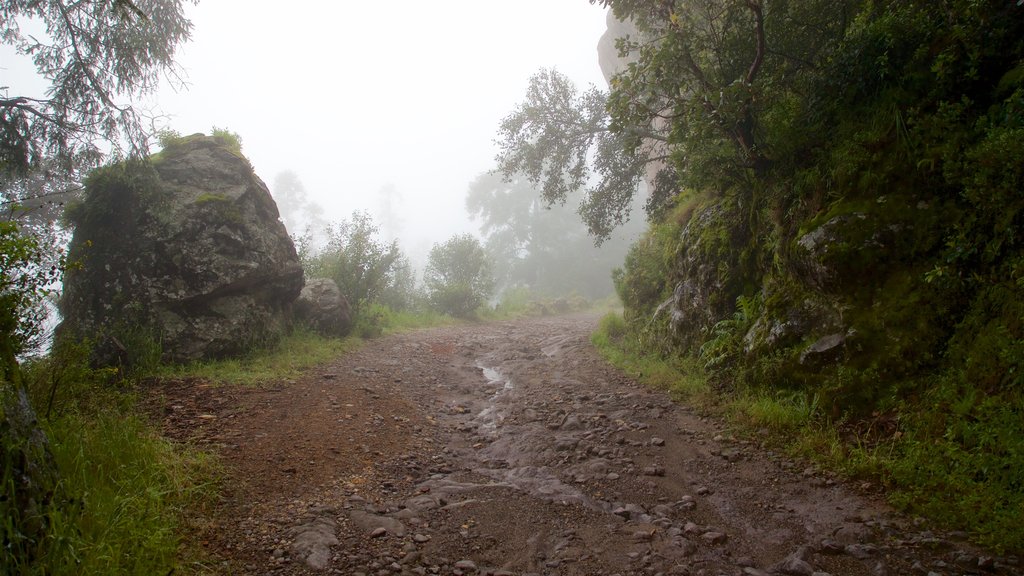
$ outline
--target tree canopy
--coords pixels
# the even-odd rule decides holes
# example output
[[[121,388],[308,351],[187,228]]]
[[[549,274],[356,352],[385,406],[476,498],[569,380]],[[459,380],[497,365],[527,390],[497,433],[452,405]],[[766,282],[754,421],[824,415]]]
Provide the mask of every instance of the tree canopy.
[[[571,190],[587,189],[578,211],[599,241],[628,218],[630,202],[642,183],[647,187],[646,212],[653,217],[664,214],[680,190],[705,187],[710,181],[727,189],[731,183],[746,182],[770,169],[778,147],[786,145],[794,109],[791,102],[805,95],[808,75],[825,62],[840,40],[861,1],[794,0],[768,3],[761,0],[591,0],[611,8],[619,19],[633,23],[638,36],[618,39],[617,46],[625,67],[612,76],[608,93],[592,87],[581,95],[568,79],[552,70],[541,70],[530,81],[525,100],[501,122],[498,135],[500,171],[508,178],[520,173],[539,186],[548,203],[564,202]]]
[[[44,94],[18,93],[16,87],[4,86],[0,98],[0,164],[5,175],[43,166],[67,174],[97,165],[108,151],[117,154],[145,152],[148,137],[144,120],[129,100],[155,90],[164,74],[175,74],[174,54],[178,45],[189,38],[192,24],[184,17],[182,0],[101,0],[82,2],[10,0],[0,3],[0,39],[32,60],[39,74],[49,85]],[[37,22],[45,28],[40,31],[33,29]]]

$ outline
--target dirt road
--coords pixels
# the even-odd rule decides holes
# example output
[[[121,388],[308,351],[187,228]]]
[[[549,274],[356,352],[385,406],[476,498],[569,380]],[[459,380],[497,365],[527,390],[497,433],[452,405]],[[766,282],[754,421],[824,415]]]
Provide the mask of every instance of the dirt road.
[[[378,339],[297,381],[262,389],[211,386],[200,382],[163,383],[163,426],[168,435],[214,448],[227,464],[226,496],[215,517],[202,529],[205,542],[225,574],[657,575],[789,575],[1019,574],[1016,557],[992,557],[967,547],[961,535],[933,532],[890,511],[877,497],[767,450],[755,440],[735,440],[720,424],[673,403],[665,393],[648,390],[603,362],[588,342],[597,316],[573,316],[425,330]]]

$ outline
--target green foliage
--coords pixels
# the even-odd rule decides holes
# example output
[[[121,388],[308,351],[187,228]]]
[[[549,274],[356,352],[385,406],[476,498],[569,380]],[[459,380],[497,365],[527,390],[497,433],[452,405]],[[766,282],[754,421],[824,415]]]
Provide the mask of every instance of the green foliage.
[[[385,296],[394,301],[405,297],[400,291],[408,288],[409,270],[407,261],[403,259],[396,242],[386,243],[378,239],[379,229],[367,212],[353,212],[351,219],[343,221],[327,229],[328,243],[322,250],[306,255],[303,263],[307,277],[315,278],[320,277],[334,280],[343,294],[348,300],[357,323],[370,304],[380,302]]]
[[[5,509],[0,526],[6,546],[0,547],[0,563],[9,574],[164,574],[180,569],[187,557],[199,554],[181,540],[190,516],[212,501],[217,472],[215,464],[204,454],[167,442],[135,410],[132,394],[109,386],[110,370],[92,370],[88,365],[89,348],[64,346],[24,366],[24,380],[34,405],[46,408],[40,416],[59,479],[45,510],[45,535],[33,560],[6,543],[16,542],[17,527],[10,524],[12,517]],[[13,500],[9,479],[5,477],[0,485],[0,508]]]
[[[5,87],[0,110],[0,188],[5,188],[9,174],[44,167],[57,179],[74,179],[75,171],[97,166],[110,146],[115,154],[145,152],[147,137],[142,117],[123,101],[151,93],[174,67],[175,48],[190,37],[191,23],[183,16],[183,1],[136,0],[132,2],[110,1],[68,4],[54,1],[5,0],[0,5],[4,17],[0,25],[0,41],[19,53],[29,55],[41,78],[49,82],[43,99],[6,93],[11,87]],[[29,19],[39,20],[47,34],[33,36],[24,32],[20,26]]]
[[[618,313],[610,312],[601,319],[598,330],[591,335],[591,341],[606,360],[624,372],[653,387],[670,391],[678,398],[699,406],[706,405],[711,399],[711,388],[700,364],[689,357],[667,357],[646,347],[636,333],[628,329],[628,325]]]
[[[606,109],[608,95],[594,87],[580,94],[568,78],[554,70],[541,70],[530,78],[525,101],[501,122],[498,137],[499,145],[498,168],[508,181],[524,176],[533,186],[539,186],[543,200],[550,206],[563,204],[580,191],[587,189],[578,209],[590,232],[600,241],[608,238],[614,228],[628,220],[633,199],[647,166],[659,155],[658,143],[666,138],[646,125],[618,131],[611,129]],[[661,180],[670,187],[674,186],[670,179]],[[590,186],[594,175],[598,176],[596,184]],[[647,136],[646,140],[639,139],[641,133]]]
[[[678,196],[629,254],[615,281],[625,308],[626,344],[636,341],[674,363],[701,350],[702,369],[726,397],[724,409],[742,426],[765,427],[795,436],[793,447],[849,472],[882,478],[898,504],[971,531],[977,540],[998,548],[1021,550],[1021,532],[1010,520],[1021,511],[1020,447],[1024,434],[1020,393],[1024,363],[1024,205],[1024,39],[1024,7],[999,0],[876,2],[692,2],[657,5],[638,0],[609,0],[617,15],[634,19],[642,33],[619,44],[632,63],[614,79],[607,102],[611,130],[657,123],[669,135],[667,145],[679,183],[703,201],[691,208]],[[685,310],[685,302],[699,302],[707,317]],[[879,433],[881,420],[895,422],[895,429]]]
[[[753,297],[739,296],[736,301],[736,308],[732,317],[717,322],[712,329],[710,338],[701,345],[699,352],[699,357],[704,363],[705,369],[712,371],[723,366],[736,364],[741,361],[745,352],[745,338],[754,321],[759,317],[762,304],[760,294]]]
[[[242,139],[238,134],[227,129],[214,126],[211,130],[210,135],[219,143],[225,146],[230,150],[239,155],[242,155]]]
[[[46,264],[38,243],[34,238],[23,235],[15,222],[0,221],[0,384],[15,381],[17,368],[15,358],[38,344],[41,330],[46,313],[43,303],[45,298],[51,294],[61,274],[61,268]]]
[[[536,317],[570,313],[593,309],[595,303],[576,293],[570,293],[567,297],[547,298],[535,293],[524,287],[520,286],[503,292],[500,299],[491,310],[481,311],[481,316],[489,320],[517,318],[531,316]]]
[[[492,264],[480,243],[476,238],[468,234],[454,236],[442,244],[435,244],[430,251],[424,275],[424,280],[430,302],[441,312],[463,318],[471,317],[493,292],[494,280],[492,273]]]

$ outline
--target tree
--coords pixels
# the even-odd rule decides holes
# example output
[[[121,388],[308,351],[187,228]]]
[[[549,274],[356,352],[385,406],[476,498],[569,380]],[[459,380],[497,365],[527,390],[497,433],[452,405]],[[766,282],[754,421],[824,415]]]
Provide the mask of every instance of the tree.
[[[84,170],[97,166],[107,154],[130,155],[144,153],[148,140],[141,117],[126,101],[155,89],[162,73],[174,71],[173,57],[176,46],[187,39],[192,25],[183,17],[181,0],[101,0],[73,2],[58,0],[0,0],[0,41],[31,58],[39,74],[49,85],[44,94],[13,93],[10,86],[0,87],[0,202],[5,213],[0,223],[0,431],[1,478],[0,511],[5,519],[0,534],[5,544],[0,556],[3,566],[27,565],[46,552],[49,502],[56,484],[55,465],[20,380],[17,356],[24,351],[39,327],[38,302],[59,275],[59,260],[51,257],[58,242],[54,222],[59,206],[47,202],[72,190]],[[14,222],[27,214],[47,216],[23,229]],[[44,26],[44,31],[25,33],[21,27]],[[47,239],[42,245],[29,231]]]
[[[525,101],[500,123],[498,139],[500,151],[497,157],[498,168],[508,181],[522,175],[540,189],[542,197],[548,205],[564,204],[572,193],[585,189],[586,193],[579,207],[579,213],[599,243],[607,238],[613,229],[628,219],[632,201],[649,165],[665,158],[661,145],[668,137],[647,125],[639,125],[626,129],[614,129],[607,111],[607,93],[592,86],[581,95],[569,79],[555,70],[541,70],[530,78]],[[599,178],[595,184],[591,184],[594,174]],[[657,210],[653,203],[648,210]],[[672,182],[663,177],[660,182]]]
[[[127,101],[155,90],[164,74],[175,74],[174,52],[177,46],[189,38],[192,24],[184,17],[182,0],[97,0],[84,2],[7,0],[0,3],[0,37],[4,43],[31,58],[40,76],[49,83],[45,95],[11,94],[11,87],[2,87],[0,98],[0,165],[5,176],[22,175],[34,168],[44,168],[53,174],[72,179],[79,171],[99,165],[107,150],[116,155],[145,153],[148,139],[142,117]],[[22,28],[33,26],[34,19],[46,27],[43,33],[25,33]]]
[[[291,234],[296,235],[312,229],[319,229],[325,227],[326,223],[321,216],[323,210],[321,206],[309,198],[304,185],[294,171],[286,170],[276,175],[271,191],[277,204],[281,219]]]
[[[647,214],[654,217],[664,213],[680,190],[713,186],[725,191],[771,169],[774,146],[785,145],[775,134],[790,136],[789,125],[796,120],[785,104],[805,89],[807,73],[815,71],[837,45],[861,0],[789,0],[769,3],[762,0],[590,0],[612,8],[617,19],[632,22],[640,33],[617,42],[621,57],[629,63],[611,78],[608,94],[592,88],[580,96],[569,81],[553,71],[541,71],[530,80],[525,101],[503,120],[498,133],[499,166],[506,178],[521,173],[540,186],[547,203],[564,202],[571,190],[587,188],[579,213],[599,242],[628,217],[630,201],[644,179],[648,187]]]
[[[471,317],[493,292],[494,284],[492,265],[479,241],[470,234],[460,234],[452,237],[442,244],[435,244],[430,251],[424,274],[424,280],[430,301],[441,311],[459,317]]]
[[[493,261],[495,275],[501,290],[521,286],[545,296],[565,296],[574,291],[594,299],[608,295],[612,289],[610,275],[613,268],[621,263],[626,251],[620,234],[598,247],[594,245],[586,227],[572,210],[562,205],[547,206],[535,187],[522,176],[508,180],[493,171],[479,176],[471,183],[465,204],[471,218],[479,220],[485,247]],[[578,200],[581,193],[575,192],[567,196],[568,204]]]
[[[66,200],[80,190],[81,175],[95,167],[107,156],[141,155],[147,150],[148,138],[142,117],[128,102],[155,89],[164,74],[175,75],[174,53],[177,46],[189,38],[191,23],[183,16],[183,0],[96,0],[83,2],[0,0],[0,41],[33,61],[39,77],[49,85],[44,94],[18,93],[10,86],[0,86],[0,220],[19,221],[19,233],[33,237],[42,257],[37,264],[49,269],[60,264],[68,237],[59,220]]]

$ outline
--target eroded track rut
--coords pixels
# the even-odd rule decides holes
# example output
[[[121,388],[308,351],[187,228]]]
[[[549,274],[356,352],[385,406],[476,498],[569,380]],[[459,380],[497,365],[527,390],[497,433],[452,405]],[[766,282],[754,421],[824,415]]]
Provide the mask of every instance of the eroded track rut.
[[[756,575],[1018,574],[1016,557],[993,557],[966,546],[961,535],[933,532],[892,512],[875,495],[769,451],[755,440],[736,440],[717,422],[699,416],[661,392],[648,390],[601,360],[588,342],[597,316],[573,316],[425,330],[378,339],[299,380],[261,389],[210,386],[200,382],[163,383],[160,417],[169,436],[213,447],[227,463],[226,495],[215,516],[200,524],[204,540],[225,574],[477,574],[628,575],[633,574]]]

